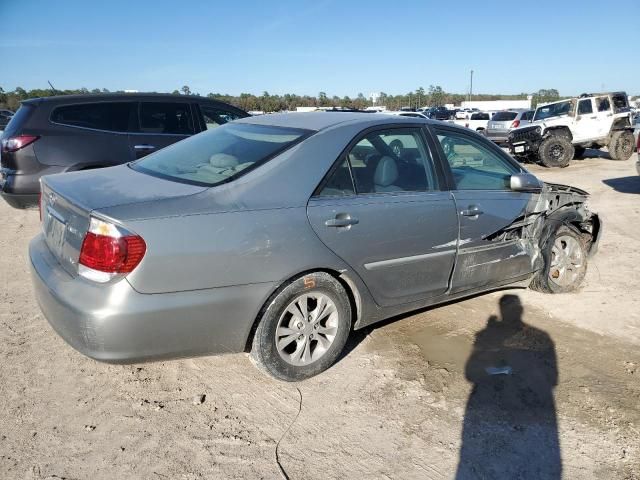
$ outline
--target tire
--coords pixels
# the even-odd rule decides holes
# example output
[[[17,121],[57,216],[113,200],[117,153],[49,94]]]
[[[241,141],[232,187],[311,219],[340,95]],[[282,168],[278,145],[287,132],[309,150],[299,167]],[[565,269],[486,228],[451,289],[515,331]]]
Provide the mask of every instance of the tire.
[[[609,144],[609,153],[612,160],[623,161],[629,159],[633,153],[635,148],[635,143],[633,133],[627,130],[613,132]]]
[[[575,146],[574,149],[574,158],[576,159],[580,159],[580,160],[584,158],[584,154],[587,148],[579,146]]]
[[[325,272],[315,272],[303,276],[288,284],[272,297],[263,311],[254,335],[250,356],[258,368],[275,378],[286,381],[298,381],[317,375],[331,366],[338,358],[344,347],[351,329],[351,305],[347,293],[338,280]],[[303,309],[308,318],[302,318]]]
[[[563,136],[556,135],[552,135],[542,140],[538,149],[538,156],[542,164],[547,167],[558,167],[563,168],[568,166],[574,155],[574,148],[569,139]]]
[[[542,255],[544,262],[543,268],[536,273],[530,285],[531,289],[546,293],[566,293],[578,290],[581,286],[587,271],[587,249],[585,240],[578,230],[571,226],[561,225],[547,240],[542,249]],[[565,256],[560,253],[565,251]]]

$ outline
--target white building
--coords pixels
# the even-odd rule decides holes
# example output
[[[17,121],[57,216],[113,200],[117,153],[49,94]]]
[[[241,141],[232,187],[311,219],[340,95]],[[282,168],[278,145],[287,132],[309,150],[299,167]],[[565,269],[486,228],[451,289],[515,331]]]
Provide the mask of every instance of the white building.
[[[508,109],[531,109],[531,98],[525,100],[502,100],[480,101],[465,101],[461,102],[461,108],[476,108],[482,111],[496,111]]]

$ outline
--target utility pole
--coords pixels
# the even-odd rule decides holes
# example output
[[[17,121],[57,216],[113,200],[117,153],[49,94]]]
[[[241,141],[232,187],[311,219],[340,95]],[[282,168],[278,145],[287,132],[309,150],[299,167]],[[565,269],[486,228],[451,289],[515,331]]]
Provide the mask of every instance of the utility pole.
[[[471,99],[473,91],[473,75],[474,71],[472,69],[470,72],[470,84],[469,97],[469,101],[471,101]]]

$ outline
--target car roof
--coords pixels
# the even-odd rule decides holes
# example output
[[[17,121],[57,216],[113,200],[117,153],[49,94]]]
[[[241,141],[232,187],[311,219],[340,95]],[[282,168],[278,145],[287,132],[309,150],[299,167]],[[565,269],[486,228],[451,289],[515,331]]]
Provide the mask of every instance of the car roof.
[[[317,131],[341,124],[350,123],[348,124],[378,125],[404,123],[410,124],[418,122],[431,123],[442,123],[422,118],[410,117],[381,113],[357,112],[294,112],[290,113],[284,113],[263,115],[258,117],[250,117],[237,120],[233,123],[247,123],[283,127],[298,128]]]
[[[222,103],[223,102],[205,97],[189,95],[162,93],[132,93],[95,93],[72,95],[60,95],[45,97],[41,97],[23,100],[22,103],[29,104],[52,103],[72,103],[109,101],[118,100],[128,100],[139,101],[145,99],[153,99],[158,100],[165,99],[175,101],[192,101]]]

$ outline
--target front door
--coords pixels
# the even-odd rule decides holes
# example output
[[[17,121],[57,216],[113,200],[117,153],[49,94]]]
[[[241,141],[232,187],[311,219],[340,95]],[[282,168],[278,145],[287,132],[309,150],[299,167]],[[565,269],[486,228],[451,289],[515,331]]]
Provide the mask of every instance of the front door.
[[[148,101],[138,103],[138,130],[130,135],[129,142],[135,158],[140,158],[195,134],[194,123],[189,104],[185,103],[161,101],[156,102]]]
[[[460,224],[458,255],[451,283],[451,293],[497,284],[532,272],[531,251],[517,226],[519,221],[524,219],[532,194],[510,191],[510,176],[521,171],[515,162],[510,161],[500,149],[483,138],[444,127],[438,127],[434,129],[452,173],[454,185],[453,192]]]
[[[376,130],[364,134],[340,160],[308,205],[308,217],[314,230],[323,242],[358,273],[379,305],[387,306],[405,303],[443,294],[447,290],[455,259],[458,230],[455,206],[450,192],[440,189],[442,182],[437,178],[432,157],[420,127]]]

